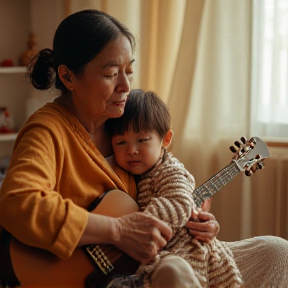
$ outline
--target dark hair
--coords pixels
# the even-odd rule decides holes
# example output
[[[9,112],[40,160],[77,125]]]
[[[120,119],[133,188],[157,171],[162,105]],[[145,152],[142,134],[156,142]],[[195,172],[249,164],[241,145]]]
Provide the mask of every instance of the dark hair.
[[[162,100],[158,97],[156,93],[150,91],[148,92],[139,89],[130,91],[125,107],[124,113],[121,117],[117,118],[111,118],[105,121],[105,128],[111,136],[119,135],[123,135],[125,131],[132,129],[133,132],[137,133],[142,131],[146,132],[156,130],[162,139],[171,127],[171,119],[170,114],[168,108]]]
[[[47,90],[55,80],[55,87],[63,91],[67,89],[61,81],[58,75],[58,67],[62,64],[64,65],[75,74],[81,73],[84,66],[99,54],[109,42],[115,40],[121,35],[125,35],[128,39],[131,45],[133,52],[135,47],[135,39],[132,33],[121,23],[113,17],[101,11],[91,9],[87,9],[72,14],[63,20],[58,27],[55,33],[53,44],[53,51],[47,48],[40,51],[32,58],[28,64],[28,74],[34,87],[40,90]]]

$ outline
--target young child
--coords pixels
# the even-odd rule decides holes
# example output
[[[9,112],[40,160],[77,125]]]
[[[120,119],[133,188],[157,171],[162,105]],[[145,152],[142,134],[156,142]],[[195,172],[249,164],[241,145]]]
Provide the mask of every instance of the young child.
[[[193,208],[197,214],[193,198],[193,193],[195,186],[194,178],[185,168],[167,149],[172,140],[173,133],[171,129],[170,116],[167,106],[154,92],[145,92],[141,90],[132,90],[129,94],[124,113],[120,118],[106,120],[106,127],[112,137],[112,143],[115,159],[117,164],[134,175],[138,192],[137,202],[141,211],[155,216],[169,223],[173,231],[173,236],[164,249],[160,251],[154,262],[148,265],[141,264],[136,274],[144,275],[147,283],[152,287],[179,287],[183,288],[200,287],[242,287],[241,275],[234,261],[232,253],[226,244],[216,239],[208,243],[199,241],[191,236],[185,227]]]

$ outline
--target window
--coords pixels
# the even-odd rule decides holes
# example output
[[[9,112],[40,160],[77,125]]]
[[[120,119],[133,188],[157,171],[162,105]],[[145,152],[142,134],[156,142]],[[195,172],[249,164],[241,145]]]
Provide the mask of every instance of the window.
[[[251,134],[260,136],[270,140],[283,141],[288,141],[288,0],[254,0],[253,5],[253,11],[252,56],[252,86],[251,121]]]

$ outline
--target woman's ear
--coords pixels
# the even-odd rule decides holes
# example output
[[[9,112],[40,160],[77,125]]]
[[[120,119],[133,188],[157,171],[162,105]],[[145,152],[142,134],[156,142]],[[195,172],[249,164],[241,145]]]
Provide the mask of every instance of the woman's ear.
[[[168,148],[172,141],[173,135],[173,130],[169,129],[167,133],[165,135],[163,139],[163,146],[164,148]]]
[[[61,64],[58,68],[58,74],[60,79],[67,89],[71,91],[72,90],[73,90],[72,73],[67,67],[67,66]]]

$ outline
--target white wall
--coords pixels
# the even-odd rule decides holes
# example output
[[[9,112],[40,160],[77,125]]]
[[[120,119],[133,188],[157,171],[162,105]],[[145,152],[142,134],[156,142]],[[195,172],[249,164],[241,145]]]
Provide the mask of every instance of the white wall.
[[[47,48],[47,47],[52,48],[53,39],[55,31],[60,23],[64,18],[65,7],[66,1],[64,0],[30,0],[31,4],[31,12],[30,23],[31,31],[35,33],[38,39],[38,43],[37,47],[40,49]]]

